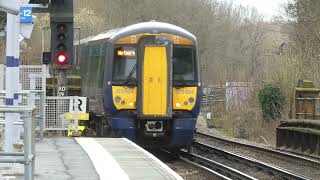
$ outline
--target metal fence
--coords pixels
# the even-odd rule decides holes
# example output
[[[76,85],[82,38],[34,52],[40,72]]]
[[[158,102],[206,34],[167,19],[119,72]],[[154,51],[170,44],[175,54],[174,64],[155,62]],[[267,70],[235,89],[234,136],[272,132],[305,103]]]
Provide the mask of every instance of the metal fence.
[[[220,85],[216,86],[212,85],[204,85],[203,87],[202,108],[202,112],[206,113],[212,111],[213,108],[219,107],[230,111],[231,110],[238,110],[246,105],[248,105],[250,97],[251,97],[253,88],[251,83],[247,82],[226,82],[226,84],[224,85]]]
[[[0,116],[4,119],[5,115],[3,114],[8,113],[19,113],[23,121],[20,121],[14,122],[14,125],[23,125],[24,129],[24,152],[0,152],[0,163],[20,163],[25,165],[25,170],[24,176],[25,174],[25,180],[32,180],[34,179],[35,157],[36,153],[35,152],[35,129],[36,125],[35,118],[35,112],[34,108],[19,106],[17,107],[0,107],[0,112],[4,116]]]
[[[21,82],[17,85],[21,91],[17,92],[18,96],[18,104],[15,105],[24,106],[29,106],[36,107],[36,113],[37,127],[40,131],[41,138],[44,129],[45,115],[45,108],[46,86],[46,79],[49,75],[46,65],[20,65],[20,75],[19,80]],[[5,99],[5,89],[6,85],[5,84],[6,66],[0,63],[0,100],[0,105],[4,105]]]
[[[226,91],[225,87],[217,86],[210,86],[206,85],[208,86],[203,86],[202,101],[202,112],[205,113],[210,112],[211,108],[215,106],[220,105],[224,106],[225,102],[225,91]]]
[[[42,132],[45,130],[77,130],[78,120],[71,121],[67,120],[65,116],[66,113],[70,112],[70,107],[74,106],[73,102],[77,102],[77,96],[67,97],[46,97],[46,80],[49,76],[48,68],[44,65],[20,65],[20,82],[19,86],[22,91],[19,91],[18,96],[18,105],[25,106],[36,106],[36,111],[37,127],[40,131],[40,136],[42,137]],[[5,101],[5,65],[0,64],[0,105],[3,105]],[[76,120],[78,116],[75,115],[74,117]]]
[[[46,84],[46,79],[48,76],[48,70],[46,66],[47,65],[21,65],[20,68],[20,84],[21,90],[45,90]],[[2,64],[0,64],[0,90],[5,90],[5,82],[6,66]]]
[[[78,108],[74,108],[78,105],[78,97],[46,97],[46,78],[49,76],[48,71],[46,66],[30,66],[26,65],[20,66],[20,82],[18,85],[20,90],[15,93],[15,97],[19,97],[17,101],[15,101],[15,106],[5,107],[1,106],[5,104],[6,86],[5,81],[5,65],[0,65],[0,125],[5,126],[5,113],[19,113],[21,120],[17,119],[14,123],[16,125],[23,125],[24,129],[24,152],[20,153],[6,152],[0,152],[0,163],[18,163],[25,164],[25,179],[30,180],[34,178],[35,141],[35,131],[36,129],[40,130],[40,138],[42,138],[44,130],[71,130],[78,131]],[[72,121],[67,116],[70,112],[74,112]],[[36,107],[34,108],[27,108],[29,107]]]
[[[77,113],[78,108],[73,108],[77,106],[78,98],[77,96],[73,96],[59,97],[53,96],[51,97],[46,97],[46,101],[45,112],[46,110],[45,129],[48,130],[73,130],[77,131],[78,127],[78,121],[77,116],[78,118],[78,111]],[[68,120],[65,115],[70,112],[74,112],[75,113],[73,121]]]
[[[230,111],[239,110],[243,108],[243,107],[247,107],[249,104],[249,100],[252,95],[253,88],[252,83],[248,82],[227,82],[226,85],[226,109]]]
[[[39,129],[39,135],[41,139],[43,138],[43,134],[45,126],[44,125],[45,117],[45,113],[44,104],[43,100],[45,96],[45,92],[38,90],[31,90],[29,91],[20,91],[16,93],[14,93],[18,95],[18,104],[15,105],[20,106],[24,106],[35,107],[35,111],[36,125],[38,131]],[[5,91],[1,90],[3,91],[0,91],[0,99],[1,105],[4,105],[5,99]]]

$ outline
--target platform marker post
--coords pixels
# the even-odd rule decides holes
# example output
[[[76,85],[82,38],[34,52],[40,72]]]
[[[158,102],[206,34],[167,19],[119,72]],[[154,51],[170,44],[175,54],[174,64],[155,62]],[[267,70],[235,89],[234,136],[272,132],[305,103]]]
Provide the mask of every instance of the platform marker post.
[[[18,97],[14,92],[18,91],[19,83],[19,30],[20,28],[18,20],[18,16],[8,13],[7,14],[7,31],[6,50],[6,54],[7,58],[6,63],[6,93],[5,106],[12,106],[17,103]],[[12,123],[21,116],[16,113],[5,113],[5,135],[4,152],[14,152],[13,144],[20,141],[20,135],[19,128]]]

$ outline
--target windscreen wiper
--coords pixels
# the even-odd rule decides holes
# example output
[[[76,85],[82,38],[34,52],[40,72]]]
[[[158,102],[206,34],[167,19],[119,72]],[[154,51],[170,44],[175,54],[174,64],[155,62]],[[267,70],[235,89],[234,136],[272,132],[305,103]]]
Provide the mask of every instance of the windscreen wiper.
[[[179,86],[186,86],[187,85],[185,81],[179,80],[175,80],[173,83],[174,85]]]
[[[136,70],[137,66],[137,62],[131,70],[128,76],[127,77],[127,78],[124,83],[124,85],[130,85],[128,84],[130,80],[131,80],[133,75]]]
[[[173,83],[174,86],[180,87],[189,86],[193,86],[197,84],[195,81],[185,80],[174,80]]]

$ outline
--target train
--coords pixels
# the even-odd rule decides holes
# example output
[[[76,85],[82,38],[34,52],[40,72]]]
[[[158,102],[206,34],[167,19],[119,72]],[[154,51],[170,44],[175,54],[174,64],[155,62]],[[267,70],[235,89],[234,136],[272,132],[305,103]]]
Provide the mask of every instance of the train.
[[[82,39],[75,46],[78,52],[76,71],[81,78],[81,96],[88,97],[89,103],[90,121],[85,125],[99,136],[125,137],[145,147],[156,148],[177,148],[188,147],[192,142],[201,102],[201,85],[197,38],[187,30],[172,24],[162,22],[150,21],[135,24],[120,28],[113,29],[99,34]]]

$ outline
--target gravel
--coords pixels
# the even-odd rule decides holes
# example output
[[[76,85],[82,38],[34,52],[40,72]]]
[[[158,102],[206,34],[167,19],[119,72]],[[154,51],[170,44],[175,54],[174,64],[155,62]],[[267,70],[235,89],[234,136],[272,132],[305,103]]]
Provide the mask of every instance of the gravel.
[[[309,177],[313,179],[320,179],[320,170],[319,172],[320,166],[319,168],[315,168],[303,165],[301,165],[297,163],[292,163],[292,161],[285,160],[277,158],[272,157],[269,155],[260,153],[246,149],[241,148],[212,141],[207,140],[207,141],[203,142],[210,145],[218,147],[225,150],[230,151],[234,153],[239,154],[259,160],[266,163],[275,165],[276,166],[281,167],[289,171],[298,173],[299,174]],[[241,139],[232,138],[227,136],[215,129],[210,129],[206,127],[206,122],[204,118],[199,118],[197,125],[197,131],[205,133],[226,139],[244,143],[253,145],[267,148],[274,149],[274,147],[263,144],[260,144]]]
[[[206,179],[207,180],[212,179],[212,176],[205,171],[188,163],[181,160],[177,160],[179,161],[170,162],[166,163],[170,168],[180,175],[183,179],[188,180],[202,180]]]
[[[178,156],[170,154],[171,153],[166,153],[162,151],[158,151],[150,150],[152,151],[148,151],[151,153],[168,166],[174,171],[182,177],[183,179],[188,180],[214,180],[212,174],[203,169],[196,166],[180,159],[179,160]]]

